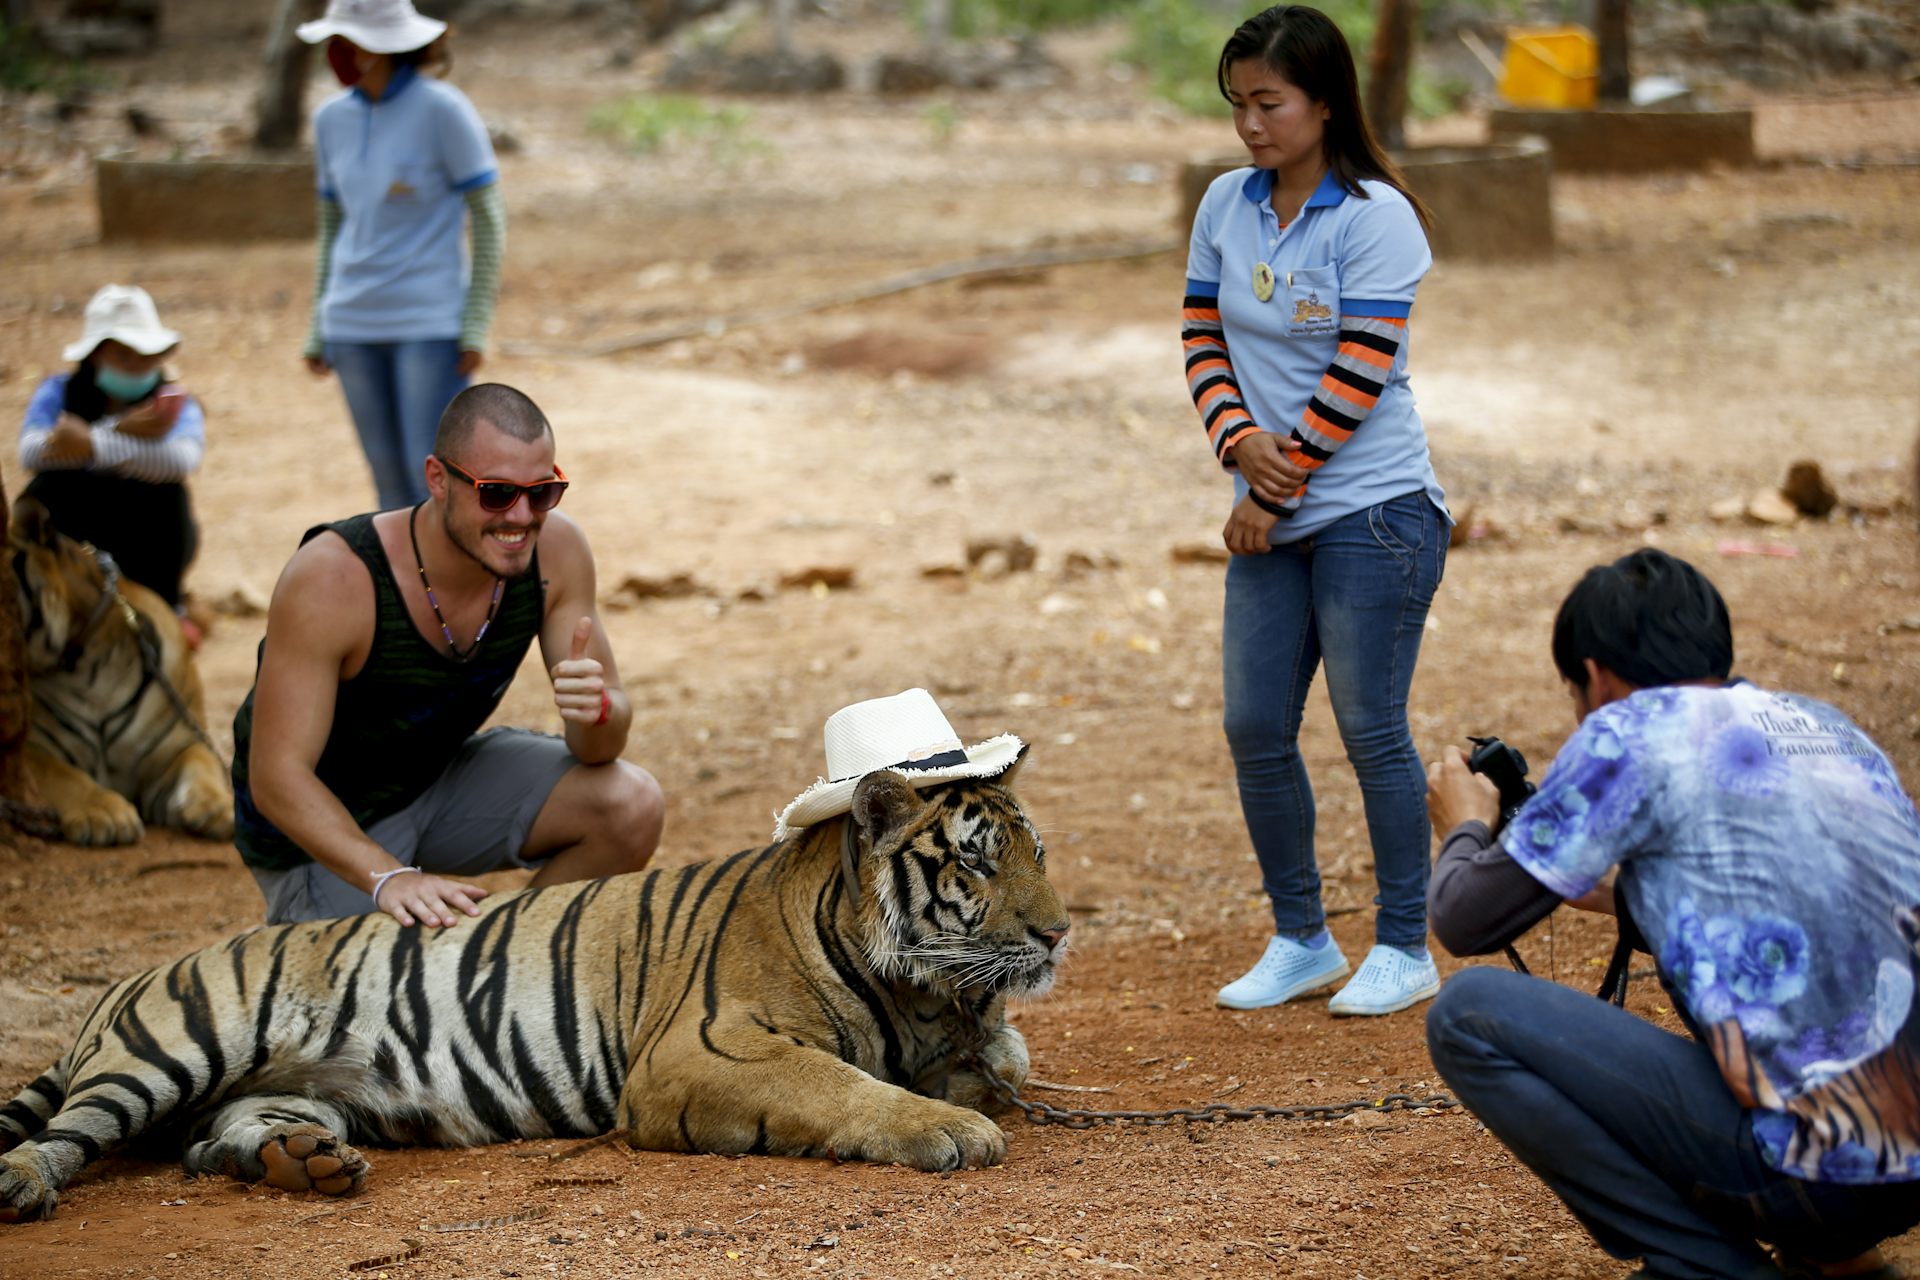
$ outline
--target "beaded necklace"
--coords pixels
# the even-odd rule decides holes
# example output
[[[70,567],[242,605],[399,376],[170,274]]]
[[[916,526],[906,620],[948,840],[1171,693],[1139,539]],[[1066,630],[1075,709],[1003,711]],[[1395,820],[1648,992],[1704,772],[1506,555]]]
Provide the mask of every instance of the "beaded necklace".
[[[496,576],[488,611],[470,647],[463,651],[456,645],[450,628],[439,606],[424,565],[417,539],[417,515],[424,502],[414,506],[409,515],[409,532],[418,571],[429,603],[442,631],[451,658],[458,663],[470,662],[477,654],[483,639],[496,615],[502,596],[504,580]]]

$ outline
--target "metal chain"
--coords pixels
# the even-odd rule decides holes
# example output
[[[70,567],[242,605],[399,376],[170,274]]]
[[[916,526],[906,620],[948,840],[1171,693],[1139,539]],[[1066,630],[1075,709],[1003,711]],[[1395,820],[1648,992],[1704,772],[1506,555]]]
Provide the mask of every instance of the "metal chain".
[[[58,812],[49,807],[26,805],[4,796],[0,796],[0,824],[11,825],[26,835],[47,840],[56,840],[61,838],[63,831]]]
[[[1158,1111],[1069,1109],[1021,1097],[1016,1090],[976,1058],[976,1062],[992,1088],[1011,1104],[1021,1110],[1031,1123],[1083,1130],[1106,1124],[1129,1123],[1157,1127],[1181,1124],[1287,1119],[1333,1122],[1359,1112],[1424,1111],[1446,1111],[1462,1105],[1449,1094],[1434,1094],[1423,1098],[1399,1091],[1374,1100],[1364,1099],[1334,1104],[1304,1104],[1286,1105],[1210,1103],[1199,1107],[1172,1108]]]
[[[121,596],[118,603],[128,627],[133,633],[145,673],[152,682],[157,683],[179,722],[187,727],[194,737],[220,761],[221,753],[194,716],[185,699],[166,674],[157,631],[151,620],[141,615]]]
[[[1462,1105],[1445,1092],[1419,1097],[1400,1091],[1372,1100],[1363,1099],[1340,1103],[1279,1105],[1210,1103],[1199,1107],[1170,1108],[1158,1111],[1071,1109],[1025,1098],[986,1062],[982,1049],[988,1033],[973,1010],[957,998],[948,1015],[959,1024],[960,1063],[978,1070],[990,1087],[1034,1124],[1082,1130],[1105,1124],[1129,1123],[1157,1127],[1184,1124],[1283,1119],[1332,1122],[1363,1111],[1445,1112]]]

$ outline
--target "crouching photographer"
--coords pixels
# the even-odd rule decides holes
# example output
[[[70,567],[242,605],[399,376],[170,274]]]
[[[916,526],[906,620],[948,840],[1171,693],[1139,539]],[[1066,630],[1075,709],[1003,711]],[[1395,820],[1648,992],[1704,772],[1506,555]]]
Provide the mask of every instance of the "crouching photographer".
[[[1447,982],[1427,1018],[1430,1053],[1446,1081],[1488,1129],[1548,1185],[1610,1255],[1644,1260],[1642,1275],[1666,1277],[1895,1276],[1875,1246],[1920,1222],[1920,1017],[1913,1016],[1920,931],[1920,820],[1886,756],[1846,715],[1821,702],[1728,679],[1734,652],[1728,612],[1718,590],[1690,564],[1653,549],[1590,570],[1560,606],[1551,647],[1579,723],[1534,794],[1503,826],[1495,787],[1454,750],[1428,770],[1434,830],[1446,833],[1428,897],[1437,937],[1455,955],[1487,954],[1512,941],[1563,902],[1621,915],[1623,931],[1636,928],[1692,1038],[1674,1035],[1583,992],[1492,966],[1468,968]]]

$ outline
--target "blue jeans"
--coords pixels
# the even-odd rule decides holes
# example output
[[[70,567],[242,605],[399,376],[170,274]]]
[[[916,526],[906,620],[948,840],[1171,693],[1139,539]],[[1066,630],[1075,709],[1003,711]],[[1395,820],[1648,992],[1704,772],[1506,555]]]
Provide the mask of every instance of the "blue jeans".
[[[1602,1248],[1617,1259],[1645,1258],[1645,1274],[1662,1277],[1778,1277],[1756,1240],[1768,1240],[1801,1257],[1830,1261],[1851,1257],[1920,1222],[1920,1183],[1849,1187],[1790,1179],[1762,1163],[1751,1135],[1751,1116],[1733,1098],[1707,1048],[1579,991],[1496,967],[1473,967],[1450,978],[1427,1015],[1428,1043],[1434,1063],[1457,1096],[1491,1132],[1556,1193]]]
[[[1225,729],[1235,765],[1242,808],[1279,933],[1301,937],[1325,926],[1314,844],[1315,806],[1298,741],[1305,700],[1316,670],[1324,661],[1334,718],[1360,786],[1376,871],[1377,941],[1415,949],[1426,944],[1426,895],[1431,837],[1425,771],[1412,740],[1405,708],[1427,614],[1443,572],[1448,539],[1447,521],[1418,491],[1343,518],[1301,541],[1275,546],[1265,555],[1233,556],[1228,570],[1223,638]]]
[[[458,373],[459,340],[447,339],[371,343],[327,342],[323,354],[336,373],[373,474],[381,510],[413,505],[427,498],[422,464],[432,451],[440,415],[450,400],[467,386],[467,379]]]

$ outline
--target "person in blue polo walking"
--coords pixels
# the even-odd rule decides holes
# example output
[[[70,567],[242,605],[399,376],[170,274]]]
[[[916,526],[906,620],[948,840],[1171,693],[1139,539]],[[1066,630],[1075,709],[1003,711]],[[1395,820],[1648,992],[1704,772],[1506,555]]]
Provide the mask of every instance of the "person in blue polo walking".
[[[414,505],[428,498],[423,469],[443,410],[481,365],[496,302],[506,223],[495,158],[486,127],[468,99],[454,86],[421,74],[446,60],[446,24],[420,15],[407,0],[331,0],[323,17],[298,28],[301,40],[326,44],[327,61],[345,90],[318,107],[313,122],[319,206],[314,310],[303,357],[315,376],[336,373],[370,465],[382,510]],[[468,263],[462,232],[471,226],[472,254]]]
[[[1223,630],[1225,724],[1244,815],[1273,911],[1274,932],[1252,969],[1220,989],[1217,1003],[1235,1009],[1265,1008],[1335,984],[1352,970],[1327,930],[1315,853],[1315,801],[1297,743],[1305,698],[1323,664],[1337,726],[1361,789],[1379,891],[1375,946],[1329,1006],[1334,1014],[1390,1014],[1433,996],[1440,982],[1427,945],[1425,904],[1430,836],[1424,769],[1409,732],[1406,704],[1426,617],[1442,575],[1451,525],[1407,379],[1406,327],[1418,283],[1431,265],[1423,207],[1372,138],[1360,106],[1352,54],[1335,23],[1313,8],[1283,4],[1250,17],[1225,43],[1216,75],[1252,164],[1214,181],[1193,221],[1182,331],[1189,387],[1215,456],[1234,481],[1235,502],[1223,532],[1230,558]]]

